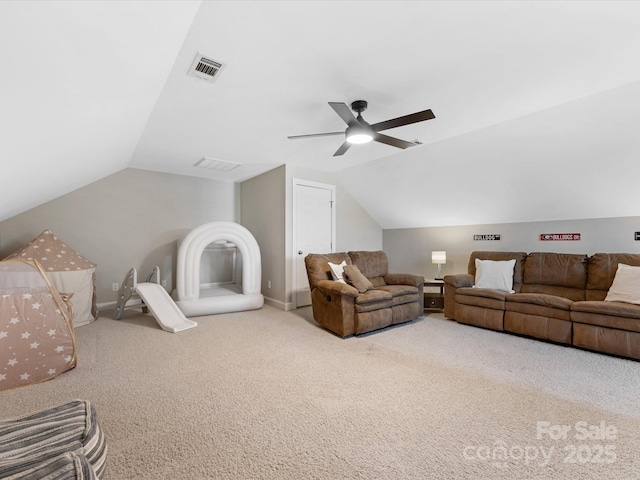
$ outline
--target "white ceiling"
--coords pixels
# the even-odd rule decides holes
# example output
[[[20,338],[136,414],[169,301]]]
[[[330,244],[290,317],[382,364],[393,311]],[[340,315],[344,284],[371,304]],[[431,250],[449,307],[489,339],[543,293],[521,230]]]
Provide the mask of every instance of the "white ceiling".
[[[442,1],[319,1],[244,1],[18,2],[0,2],[0,54],[4,61],[0,78],[0,128],[7,139],[0,143],[2,163],[0,221],[128,166],[157,171],[240,182],[284,163],[332,172],[383,228],[640,215],[632,200],[633,180],[640,174],[638,128],[640,117],[640,2],[556,1]],[[384,132],[408,140],[420,140],[424,144],[404,151],[376,143],[353,147],[342,157],[331,156],[343,141],[338,136],[289,141],[286,136],[344,130],[345,124],[326,103],[359,100],[370,102],[363,118],[372,123],[431,108],[437,119]],[[214,84],[186,75],[197,51],[228,64]],[[231,172],[215,172],[192,166],[204,156],[243,164]]]

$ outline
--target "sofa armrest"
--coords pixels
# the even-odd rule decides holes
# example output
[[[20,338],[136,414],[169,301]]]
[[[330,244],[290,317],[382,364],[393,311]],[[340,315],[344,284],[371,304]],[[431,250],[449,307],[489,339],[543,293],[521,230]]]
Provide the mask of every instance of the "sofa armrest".
[[[449,285],[455,288],[472,287],[475,281],[475,277],[470,274],[457,274],[455,275],[448,275],[444,277],[444,281],[445,285]]]
[[[411,274],[388,274],[384,276],[385,283],[389,285],[408,285],[412,286],[419,287],[424,284],[424,278],[425,277]]]
[[[316,288],[320,291],[325,295],[331,294],[336,295],[342,295],[350,297],[356,298],[359,294],[358,290],[354,287],[345,283],[329,280],[321,280],[316,283]]]
[[[454,275],[448,275],[444,276],[444,313],[446,318],[456,319],[456,305],[455,296],[458,289],[459,288],[473,287],[475,280],[474,275],[468,274],[458,274]]]

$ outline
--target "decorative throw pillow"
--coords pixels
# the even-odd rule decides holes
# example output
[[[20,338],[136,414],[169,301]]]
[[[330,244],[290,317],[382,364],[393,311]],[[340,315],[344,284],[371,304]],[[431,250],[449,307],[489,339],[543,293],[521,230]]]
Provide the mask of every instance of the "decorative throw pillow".
[[[640,304],[640,267],[622,264],[618,264],[618,267],[614,279],[605,299],[605,301],[615,301],[636,304]]]
[[[336,281],[343,283],[346,283],[343,277],[343,270],[346,265],[347,265],[345,260],[344,260],[339,264],[335,264],[331,262],[328,262],[329,265],[331,270],[333,280]]]
[[[374,288],[373,284],[363,275],[357,266],[353,265],[348,265],[344,267],[344,275],[348,283],[353,286],[361,293],[363,293]]]
[[[501,261],[483,260],[475,259],[476,272],[474,288],[483,288],[500,290],[514,293],[513,286],[513,277],[516,260]]]

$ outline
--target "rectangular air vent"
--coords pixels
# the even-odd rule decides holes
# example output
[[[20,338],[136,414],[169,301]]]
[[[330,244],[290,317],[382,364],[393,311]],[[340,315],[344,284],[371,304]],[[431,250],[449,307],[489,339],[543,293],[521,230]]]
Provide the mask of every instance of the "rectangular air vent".
[[[233,162],[220,160],[208,157],[204,157],[193,166],[214,170],[223,171],[230,171],[240,166],[240,163]]]
[[[198,52],[189,70],[188,74],[195,77],[206,80],[210,82],[215,82],[222,71],[225,68],[226,64],[205,56]]]

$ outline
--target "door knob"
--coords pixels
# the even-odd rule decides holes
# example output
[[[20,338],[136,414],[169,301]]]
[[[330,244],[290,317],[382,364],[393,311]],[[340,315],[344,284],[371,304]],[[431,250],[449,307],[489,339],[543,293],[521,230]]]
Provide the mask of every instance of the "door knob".
[[[302,249],[301,251],[300,249],[298,252],[298,255],[302,255],[303,253]]]

